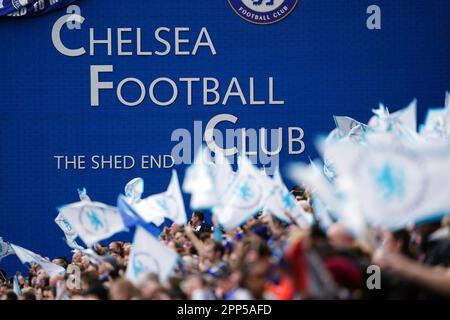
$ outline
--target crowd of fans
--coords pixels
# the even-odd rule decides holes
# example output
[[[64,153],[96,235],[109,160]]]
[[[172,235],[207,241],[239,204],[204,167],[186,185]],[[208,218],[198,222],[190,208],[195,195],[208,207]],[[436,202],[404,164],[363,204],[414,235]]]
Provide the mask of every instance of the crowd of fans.
[[[106,247],[96,243],[93,251],[102,258],[100,262],[94,260],[87,254],[77,251],[70,257],[56,257],[52,262],[67,269],[66,274],[49,276],[36,264],[31,265],[28,275],[16,274],[20,292],[19,297],[14,289],[13,276],[1,271],[0,284],[0,300],[109,299],[113,300],[144,299],[184,299],[195,300],[222,299],[227,300],[256,299],[438,299],[450,297],[450,228],[447,220],[434,221],[397,231],[371,230],[376,242],[373,246],[357,242],[342,224],[334,223],[324,230],[317,221],[307,230],[294,223],[287,224],[268,214],[258,214],[240,227],[230,232],[224,232],[214,219],[212,225],[206,223],[203,212],[195,211],[187,226],[173,225],[164,229],[159,240],[178,253],[182,261],[167,282],[161,283],[157,274],[149,273],[140,285],[136,286],[125,278],[125,274],[132,243],[112,242]],[[291,191],[306,212],[314,217],[314,211],[308,192],[297,186]]]

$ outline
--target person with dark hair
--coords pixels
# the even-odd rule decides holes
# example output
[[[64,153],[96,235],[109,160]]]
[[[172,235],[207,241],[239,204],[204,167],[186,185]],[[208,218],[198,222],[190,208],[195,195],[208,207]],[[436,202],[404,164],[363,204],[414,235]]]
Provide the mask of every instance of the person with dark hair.
[[[203,232],[207,231],[211,232],[211,227],[205,220],[204,213],[201,211],[194,211],[192,215],[191,219],[189,222],[195,234],[198,236]]]
[[[57,257],[53,259],[52,263],[53,263],[62,267],[65,269],[66,269],[69,263],[66,257],[62,256],[61,257]]]
[[[0,296],[0,300],[7,300],[11,301],[18,300],[18,298],[16,294],[15,294],[13,290],[8,290],[1,298]]]
[[[33,290],[31,289],[27,289],[29,290],[23,290],[22,293],[21,297],[19,297],[19,300],[36,300],[36,296]]]
[[[303,187],[298,186],[294,186],[291,190],[291,194],[295,197],[297,201],[306,200],[308,199],[306,191]]]

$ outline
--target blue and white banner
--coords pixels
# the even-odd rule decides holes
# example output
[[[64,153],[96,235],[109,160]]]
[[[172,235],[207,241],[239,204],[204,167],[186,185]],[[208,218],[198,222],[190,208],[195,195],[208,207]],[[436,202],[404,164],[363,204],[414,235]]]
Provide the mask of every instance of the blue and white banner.
[[[0,16],[9,16],[13,17],[34,16],[40,15],[62,8],[76,1],[77,0],[0,0]]]
[[[138,226],[135,233],[125,277],[137,285],[143,282],[143,278],[150,273],[154,273],[158,275],[161,282],[164,283],[174,270],[178,260],[178,254],[160,242],[153,236],[140,226]]]
[[[11,244],[12,248],[19,259],[23,264],[28,264],[35,263],[41,267],[49,276],[58,275],[62,275],[66,272],[64,268],[53,263],[39,255],[31,251],[16,245]]]
[[[119,195],[117,201],[117,206],[121,215],[124,224],[126,228],[134,227],[137,226],[141,226],[149,232],[156,237],[161,233],[162,228],[157,226],[152,222],[148,222],[144,220],[142,216],[136,212],[134,207],[129,203],[129,199],[123,195]]]
[[[219,205],[213,208],[213,213],[217,216],[219,223],[227,229],[231,229],[237,227],[245,222],[263,208],[269,195],[273,192],[274,184],[270,178],[261,173],[261,171],[252,165],[246,157],[242,157],[239,166],[238,174],[221,198]]]
[[[63,217],[68,221],[70,225],[87,246],[91,246],[97,242],[106,239],[119,232],[124,231],[125,227],[118,209],[100,202],[90,201],[82,201],[63,206],[59,210]]]
[[[4,241],[2,237],[0,237],[0,261],[7,256],[14,253],[13,249],[12,249],[10,244]]]
[[[74,229],[69,222],[64,216],[61,211],[55,219],[55,222],[61,229],[64,233],[66,238],[66,242],[68,246],[75,250],[81,250],[85,249],[81,246],[75,241],[78,236]],[[81,201],[91,201],[89,197],[85,188],[81,189],[78,189],[78,194]]]

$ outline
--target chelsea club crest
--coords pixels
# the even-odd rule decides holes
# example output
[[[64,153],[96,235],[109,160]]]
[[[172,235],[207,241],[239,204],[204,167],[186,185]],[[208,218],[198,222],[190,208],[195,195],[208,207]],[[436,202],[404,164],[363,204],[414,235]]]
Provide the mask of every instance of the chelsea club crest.
[[[256,24],[272,24],[282,20],[288,16],[295,8],[299,0],[227,0],[233,9],[240,17],[249,22]]]

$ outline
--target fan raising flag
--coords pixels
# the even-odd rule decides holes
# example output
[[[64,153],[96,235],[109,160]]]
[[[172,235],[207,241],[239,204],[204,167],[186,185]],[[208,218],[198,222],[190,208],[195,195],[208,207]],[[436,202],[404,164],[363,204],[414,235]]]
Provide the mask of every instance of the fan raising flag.
[[[138,226],[135,233],[126,273],[126,277],[135,284],[139,284],[144,276],[150,273],[156,273],[159,277],[161,283],[164,283],[173,271],[178,261],[178,254],[161,243],[153,236],[141,227]]]
[[[268,196],[272,193],[274,184],[270,178],[262,174],[260,170],[254,167],[247,158],[242,157],[238,174],[228,189],[221,198],[219,205],[213,208],[213,212],[217,217],[220,224],[228,230],[239,226],[262,209]]]
[[[19,259],[23,264],[28,264],[35,263],[41,267],[49,276],[58,275],[62,275],[65,273],[65,269],[62,267],[53,263],[37,254],[31,251],[16,245],[11,244],[12,248]]]
[[[67,220],[74,230],[87,246],[91,246],[96,242],[108,238],[117,233],[124,230],[125,227],[118,209],[100,202],[88,201],[82,201],[63,206],[59,210],[63,217]]]

